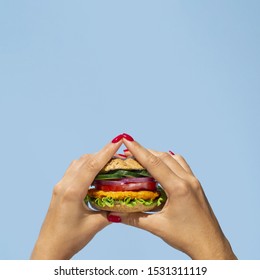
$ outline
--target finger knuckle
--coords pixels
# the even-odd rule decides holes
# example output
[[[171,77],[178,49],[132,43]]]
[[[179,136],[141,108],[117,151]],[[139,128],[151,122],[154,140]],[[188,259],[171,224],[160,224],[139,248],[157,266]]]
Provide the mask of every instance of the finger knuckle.
[[[191,190],[190,184],[186,181],[183,180],[179,181],[178,186],[178,195],[181,196],[186,196],[190,194]]]
[[[166,160],[170,158],[171,158],[170,154],[166,153],[167,152],[162,152],[159,157],[160,157],[161,160]]]
[[[189,178],[189,181],[192,188],[196,191],[200,191],[202,188],[200,182],[196,177],[192,176]]]
[[[152,154],[150,154],[147,158],[147,164],[148,162],[149,166],[156,167],[160,165],[161,163],[161,159],[158,157]]]
[[[58,183],[54,186],[53,191],[52,193],[53,195],[55,197],[59,196],[62,191],[62,185],[59,183]]]
[[[89,170],[94,171],[98,171],[96,172],[100,171],[101,167],[100,164],[97,159],[93,158],[90,158],[87,162],[87,166]]]
[[[63,201],[70,201],[75,199],[76,196],[77,198],[78,194],[78,193],[76,189],[74,188],[72,187],[74,186],[71,186],[67,188],[66,189],[63,194],[62,197]]]

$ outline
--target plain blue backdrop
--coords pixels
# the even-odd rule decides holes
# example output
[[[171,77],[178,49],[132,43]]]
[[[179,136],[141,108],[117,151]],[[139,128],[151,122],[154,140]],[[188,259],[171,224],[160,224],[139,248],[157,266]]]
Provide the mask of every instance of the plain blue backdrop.
[[[0,168],[1,172],[0,235],[0,259],[28,259],[48,208],[53,186],[63,175],[70,162],[85,153],[96,152],[120,132],[127,132],[144,146],[162,151],[172,150],[184,156],[201,182],[218,219],[235,252],[240,259],[260,259],[260,187],[259,182],[260,144],[260,2],[236,0],[198,1],[177,0],[151,1],[74,1],[0,0]],[[112,224],[96,236],[89,245],[76,255],[74,259],[189,259],[185,255],[170,247],[161,240],[144,231],[118,224]]]

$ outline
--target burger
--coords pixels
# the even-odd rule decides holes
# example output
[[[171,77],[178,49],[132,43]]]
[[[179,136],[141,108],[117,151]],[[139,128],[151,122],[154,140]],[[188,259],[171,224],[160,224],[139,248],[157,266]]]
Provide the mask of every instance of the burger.
[[[109,161],[96,177],[88,191],[85,201],[89,205],[96,210],[100,210],[120,212],[150,212],[164,204],[166,200],[166,194],[158,183],[140,163],[135,158],[129,157],[124,159],[115,157]]]

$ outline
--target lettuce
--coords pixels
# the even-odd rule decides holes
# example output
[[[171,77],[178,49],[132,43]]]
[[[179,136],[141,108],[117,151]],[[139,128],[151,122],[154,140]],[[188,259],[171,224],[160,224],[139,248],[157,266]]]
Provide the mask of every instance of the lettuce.
[[[138,204],[142,204],[146,206],[152,206],[150,205],[158,206],[165,202],[167,199],[167,197],[164,191],[161,187],[158,187],[158,191],[159,190],[161,194],[159,198],[154,200],[150,199],[151,200],[137,199],[138,198],[124,197],[126,198],[120,200],[116,200],[110,197],[94,198],[92,198],[87,195],[85,199],[85,203],[92,202],[96,204],[100,207],[106,207],[104,206],[112,207],[116,204],[120,203],[121,205],[125,205],[129,207],[132,207]]]
[[[146,206],[154,205],[158,205],[158,206],[162,203],[162,199],[161,201],[160,198],[156,200],[152,200],[136,199],[138,198],[131,199],[130,197],[126,197],[126,198],[120,200],[116,200],[112,198],[108,197],[98,198],[89,198],[88,196],[88,200],[85,199],[85,202],[89,201],[93,202],[99,206],[102,207],[109,206],[107,207],[112,207],[116,204],[120,203],[121,205],[125,205],[129,207],[132,207],[138,204],[142,204]]]
[[[147,170],[130,170],[132,171],[126,170],[119,170],[121,169],[117,170],[110,171],[107,173],[101,173],[96,176],[95,180],[111,180],[124,178],[128,178],[147,177],[151,177]]]

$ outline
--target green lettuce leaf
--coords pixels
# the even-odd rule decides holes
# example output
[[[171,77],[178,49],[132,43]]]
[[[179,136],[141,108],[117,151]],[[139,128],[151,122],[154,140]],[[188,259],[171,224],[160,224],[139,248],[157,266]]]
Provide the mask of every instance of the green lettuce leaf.
[[[125,205],[129,207],[132,207],[138,204],[142,204],[146,206],[150,206],[153,205],[158,206],[167,201],[167,197],[163,189],[160,186],[157,188],[160,193],[161,193],[160,197],[154,200],[150,199],[150,200],[139,199],[135,198],[133,199],[129,197],[125,197],[125,198],[120,200],[116,200],[110,197],[96,198],[92,198],[87,195],[85,199],[85,203],[92,202],[93,202],[99,206],[100,207],[106,207],[104,206],[112,207],[116,204],[121,203],[119,204]]]

